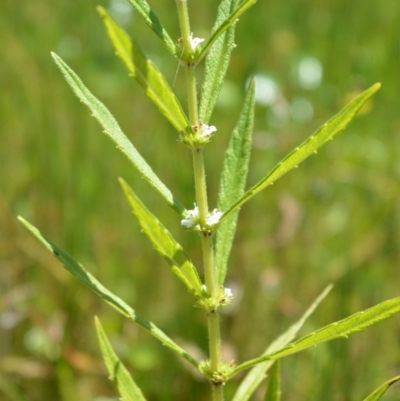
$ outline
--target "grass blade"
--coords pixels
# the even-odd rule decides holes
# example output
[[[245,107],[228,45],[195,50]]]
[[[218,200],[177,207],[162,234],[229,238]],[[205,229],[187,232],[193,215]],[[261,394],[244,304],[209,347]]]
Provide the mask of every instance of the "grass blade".
[[[333,285],[328,285],[323,291],[314,301],[297,322],[296,322],[287,330],[268,346],[263,355],[268,355],[281,349],[294,339],[298,332],[310,316],[329,293],[333,287]],[[250,398],[261,383],[266,377],[266,373],[274,363],[274,360],[267,360],[254,366],[248,373],[238,388],[232,401],[248,401]]]
[[[235,23],[229,28],[217,38],[210,50],[206,58],[204,80],[202,88],[199,110],[199,120],[207,124],[209,122],[222,86],[228,67],[232,51],[235,47],[234,43]],[[212,32],[214,32],[237,6],[240,0],[223,0],[218,7],[217,17]]]
[[[311,136],[298,147],[291,152],[280,162],[262,179],[250,189],[223,214],[220,221],[223,221],[227,216],[265,188],[273,184],[276,180],[295,167],[309,156],[316,152],[318,148],[323,145],[339,132],[344,129],[370,97],[379,90],[381,83],[376,83],[358,96],[335,116],[322,126]]]
[[[104,331],[98,318],[96,316],[95,320],[96,330],[103,359],[111,379],[115,384],[121,397],[121,401],[146,401],[146,400],[141,391],[132,378],[130,374],[115,353]]]
[[[150,212],[124,180],[120,179],[120,183],[127,199],[132,208],[133,213],[135,214],[143,231],[152,243],[156,251],[170,264],[178,278],[185,284],[190,292],[196,296],[200,295],[202,291],[202,285],[196,269],[183,251],[181,245],[176,242],[169,231],[165,228],[157,218]]]
[[[144,0],[127,0],[134,8],[144,19],[147,24],[156,34],[163,42],[169,51],[176,57],[176,45],[162,25],[160,21],[154,12],[150,7],[148,3]]]
[[[400,296],[374,306],[366,310],[354,314],[344,319],[326,326],[284,347],[279,350],[246,362],[236,367],[233,371],[231,376],[242,370],[246,369],[266,360],[275,360],[301,351],[318,344],[340,338],[348,338],[349,335],[362,331],[369,327],[389,318],[400,312]]]
[[[218,27],[212,34],[205,44],[200,53],[196,61],[199,62],[204,56],[210,48],[215,41],[228,29],[233,26],[241,15],[249,8],[257,2],[257,0],[244,0]]]
[[[278,359],[274,364],[271,371],[271,375],[269,381],[269,383],[264,401],[280,401],[281,399],[280,378],[280,362]]]
[[[102,18],[109,37],[118,55],[124,63],[130,73],[143,88],[147,97],[158,107],[160,111],[182,136],[191,131],[189,122],[177,98],[164,77],[151,60],[147,59],[133,42],[125,31],[117,25],[115,21],[109,16],[105,9],[99,6],[97,8],[99,13]]]
[[[372,393],[366,398],[362,401],[378,401],[382,396],[388,389],[390,386],[400,380],[400,375],[389,380],[383,384]]]
[[[62,73],[65,79],[77,97],[90,109],[92,116],[96,118],[104,129],[105,134],[109,136],[116,144],[119,149],[125,154],[139,172],[161,195],[165,199],[169,205],[181,215],[184,213],[185,209],[179,201],[175,198],[171,192],[162,182],[124,134],[115,119],[109,111],[86,87],[80,79],[59,56],[52,52],[52,56],[56,64]]]
[[[92,275],[70,255],[42,235],[38,229],[21,217],[17,217],[24,225],[48,250],[54,254],[57,258],[72,275],[96,293],[108,303],[125,316],[129,318],[141,326],[161,342],[165,346],[181,356],[197,368],[199,363],[156,326],[133,310],[131,307],[105,287]]]
[[[243,195],[247,176],[250,157],[254,119],[255,89],[255,82],[252,80],[244,101],[242,111],[237,124],[233,131],[229,145],[226,152],[222,171],[218,199],[218,210],[226,210],[232,203]],[[228,261],[237,224],[239,210],[235,210],[221,225],[216,232],[215,251],[215,258],[220,284],[223,285],[226,275]]]

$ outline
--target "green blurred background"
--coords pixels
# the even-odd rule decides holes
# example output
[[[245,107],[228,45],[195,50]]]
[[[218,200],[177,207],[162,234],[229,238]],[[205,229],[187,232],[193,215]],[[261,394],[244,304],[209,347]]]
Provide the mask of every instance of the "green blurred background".
[[[150,400],[210,400],[208,385],[148,334],[120,316],[70,276],[50,254],[15,221],[19,213],[41,229],[43,233],[71,253],[105,284],[190,351],[202,358],[207,347],[204,313],[191,307],[192,300],[142,234],[119,188],[116,177],[123,176],[187,249],[194,262],[201,266],[198,236],[184,232],[176,216],[108,140],[88,111],[72,94],[51,59],[50,50],[59,53],[115,115],[124,130],[164,182],[189,209],[194,202],[191,160],[188,150],[178,143],[174,129],[164,120],[115,57],[95,9],[96,1],[37,0],[23,3],[5,0],[0,3],[0,133],[0,399],[7,401],[105,401],[118,400],[114,387],[106,376],[94,332],[93,315],[100,317],[114,346]],[[355,121],[328,146],[243,207],[228,276],[228,286],[232,288],[237,300],[222,316],[225,358],[240,361],[257,356],[272,340],[290,325],[329,282],[335,282],[335,289],[303,329],[303,333],[399,294],[400,230],[399,180],[400,176],[400,2],[396,0],[285,0],[260,1],[239,20],[235,52],[212,122],[219,130],[206,152],[211,208],[215,205],[223,153],[240,109],[247,79],[256,74],[259,91],[249,185],[261,178],[277,161],[347,103],[357,93],[380,80],[384,86]],[[397,316],[347,340],[324,344],[283,361],[283,400],[358,401],[387,379],[400,373],[400,328]],[[145,51],[158,64],[185,103],[184,74],[151,31],[123,0],[101,2],[122,23]],[[207,37],[216,11],[216,0],[189,1],[194,36]],[[149,1],[174,39],[179,37],[174,1]],[[391,388],[383,400],[399,400],[400,388]],[[238,384],[239,377],[225,387],[228,401]],[[253,398],[262,400],[265,384]]]

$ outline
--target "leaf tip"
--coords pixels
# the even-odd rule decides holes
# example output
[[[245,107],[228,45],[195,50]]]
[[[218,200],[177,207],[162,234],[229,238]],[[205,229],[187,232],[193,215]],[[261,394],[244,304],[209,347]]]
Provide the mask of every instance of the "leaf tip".
[[[107,15],[106,11],[102,6],[98,5],[97,7],[96,5],[96,9],[99,14],[101,17],[105,17]]]
[[[125,193],[128,189],[129,189],[129,187],[127,183],[122,177],[118,177],[118,181]]]
[[[248,84],[248,89],[254,89],[256,82],[255,76],[251,77],[251,78]]]
[[[20,215],[18,215],[17,218],[25,227],[29,228],[30,226],[30,225],[27,220],[26,220]]]
[[[51,52],[51,55],[54,61],[60,69],[64,64],[65,64],[61,58],[61,57],[56,54],[55,52]]]

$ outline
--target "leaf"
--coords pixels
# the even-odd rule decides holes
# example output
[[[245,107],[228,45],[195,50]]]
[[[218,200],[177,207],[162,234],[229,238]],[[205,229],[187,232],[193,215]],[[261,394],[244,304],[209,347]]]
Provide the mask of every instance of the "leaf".
[[[160,111],[166,118],[177,130],[183,136],[187,133],[191,132],[190,124],[177,98],[165,78],[152,61],[146,58],[139,49],[132,41],[126,32],[116,24],[114,20],[108,15],[104,8],[99,6],[97,9],[102,18],[109,37],[116,51],[117,56],[119,56],[131,74],[143,88],[147,97],[158,107]]]
[[[232,203],[243,195],[247,176],[250,157],[254,120],[255,88],[255,82],[252,80],[245,99],[239,120],[232,134],[228,148],[225,154],[218,197],[218,210],[226,210]],[[219,227],[216,233],[215,250],[215,257],[217,269],[219,277],[219,284],[223,284],[226,276],[228,260],[235,234],[239,210],[237,210],[228,217]]]
[[[271,371],[271,375],[269,380],[269,384],[267,390],[265,398],[265,401],[279,401],[281,400],[280,379],[280,362],[278,359],[274,364]]]
[[[126,197],[132,208],[133,212],[137,218],[143,231],[152,243],[155,249],[171,266],[174,273],[187,287],[190,292],[196,296],[202,292],[202,285],[196,269],[183,251],[181,245],[176,242],[170,233],[161,223],[146,207],[140,200],[134,192],[124,180],[120,178],[120,182]]]
[[[244,0],[218,27],[212,34],[203,47],[199,55],[196,60],[198,62],[202,59],[207,52],[210,47],[225,31],[235,24],[239,17],[249,8],[257,2],[257,0]]]
[[[309,156],[316,152],[317,149],[333,138],[334,135],[344,129],[370,97],[381,88],[381,83],[376,83],[358,96],[335,116],[322,126],[311,136],[305,141],[291,152],[280,162],[262,179],[250,189],[222,215],[220,222],[224,220],[228,215],[237,209],[254,196],[267,187],[271,185],[279,178],[292,169]]]
[[[176,45],[162,25],[160,21],[154,12],[150,7],[148,3],[144,0],[128,0],[129,2],[135,9],[144,19],[147,24],[156,34],[163,42],[171,53],[176,57]]]
[[[354,314],[344,319],[326,326],[276,351],[252,360],[246,362],[236,367],[230,376],[232,376],[240,371],[248,368],[266,360],[275,360],[301,351],[315,345],[325,342],[340,338],[348,338],[349,335],[362,331],[369,327],[389,318],[395,314],[400,312],[400,296],[374,306],[366,310]]]
[[[215,42],[212,46],[206,58],[204,78],[201,95],[199,110],[199,120],[204,123],[208,124],[223,84],[230,60],[231,54],[235,46],[234,42],[235,24],[229,28],[217,38]],[[240,0],[223,0],[220,4],[218,8],[216,21],[212,30],[213,33],[237,6]]]
[[[383,384],[372,393],[366,398],[362,401],[378,401],[381,397],[387,390],[390,386],[400,380],[400,376],[398,376],[391,379]]]
[[[111,380],[115,383],[122,401],[147,401],[140,389],[136,384],[127,370],[113,350],[110,343],[98,318],[96,316],[95,322],[98,339],[105,364]]]
[[[115,119],[109,111],[86,87],[80,79],[59,56],[52,52],[52,57],[68,83],[77,97],[91,110],[92,116],[96,118],[105,130],[104,132],[115,142],[117,146],[128,158],[145,179],[156,189],[172,208],[177,211],[180,215],[184,214],[185,209],[179,201],[175,198],[171,192],[161,181],[151,168],[124,134]]]
[[[268,346],[263,355],[268,355],[280,349],[285,346],[291,341],[293,340],[305,322],[329,293],[333,287],[333,285],[328,285],[323,291],[315,300],[298,321],[291,326],[282,334]],[[247,401],[265,378],[266,378],[266,373],[274,363],[274,360],[268,360],[254,366],[248,373],[238,388],[232,401]]]
[[[49,251],[53,253],[69,272],[77,278],[81,282],[95,292],[108,303],[125,316],[129,318],[144,328],[164,345],[181,356],[197,368],[199,363],[193,358],[155,325],[140,315],[122,300],[105,287],[92,275],[70,255],[42,235],[39,230],[20,216],[18,218],[24,225]]]

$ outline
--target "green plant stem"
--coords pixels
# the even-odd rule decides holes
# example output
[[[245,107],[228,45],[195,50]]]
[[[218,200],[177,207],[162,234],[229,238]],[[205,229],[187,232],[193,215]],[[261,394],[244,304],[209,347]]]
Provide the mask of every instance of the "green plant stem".
[[[195,129],[199,129],[198,112],[197,91],[195,75],[195,66],[191,65],[186,65],[186,74],[187,88],[188,98],[189,116],[189,120],[191,124]]]
[[[199,211],[200,225],[205,226],[208,213],[208,205],[206,181],[204,165],[203,148],[192,150],[196,196],[196,200]],[[221,342],[219,312],[216,310],[208,313],[208,330],[209,342],[210,364],[212,371],[217,372],[221,366],[222,362],[221,355]],[[212,237],[204,232],[202,235],[202,244],[205,280],[208,291],[212,297],[217,297],[218,283],[214,260],[214,255]],[[200,129],[200,125],[198,119],[198,106],[195,73],[195,66],[188,61],[185,63],[186,73],[188,102],[189,120],[194,130]],[[188,60],[192,52],[191,43],[191,36],[188,9],[186,0],[176,0],[177,4],[182,38],[184,59]],[[223,401],[223,386],[212,384],[212,401]]]
[[[179,20],[183,46],[184,50],[184,57],[186,60],[191,51],[190,36],[191,35],[189,17],[187,4],[187,0],[176,0],[178,11]]]
[[[201,225],[205,225],[208,212],[207,190],[206,185],[206,180],[204,168],[203,152],[201,148],[197,151],[193,151],[192,155],[193,157],[193,162],[195,182],[196,198],[197,205],[199,210],[199,216]]]
[[[221,385],[217,386],[212,386],[212,400],[215,401],[215,400],[222,401],[224,400],[223,391],[223,386]]]
[[[208,212],[207,192],[204,165],[203,153],[202,149],[193,151],[193,158],[196,193],[196,199],[199,210],[200,222],[204,225]],[[214,255],[212,237],[206,233],[202,233],[202,244],[204,267],[205,280],[207,288],[212,297],[216,296],[218,289],[218,283],[214,260]],[[218,310],[208,313],[208,330],[209,342],[210,366],[213,371],[217,371],[221,365],[221,343],[219,315]],[[218,386],[212,385],[212,401],[223,401],[223,386]]]

